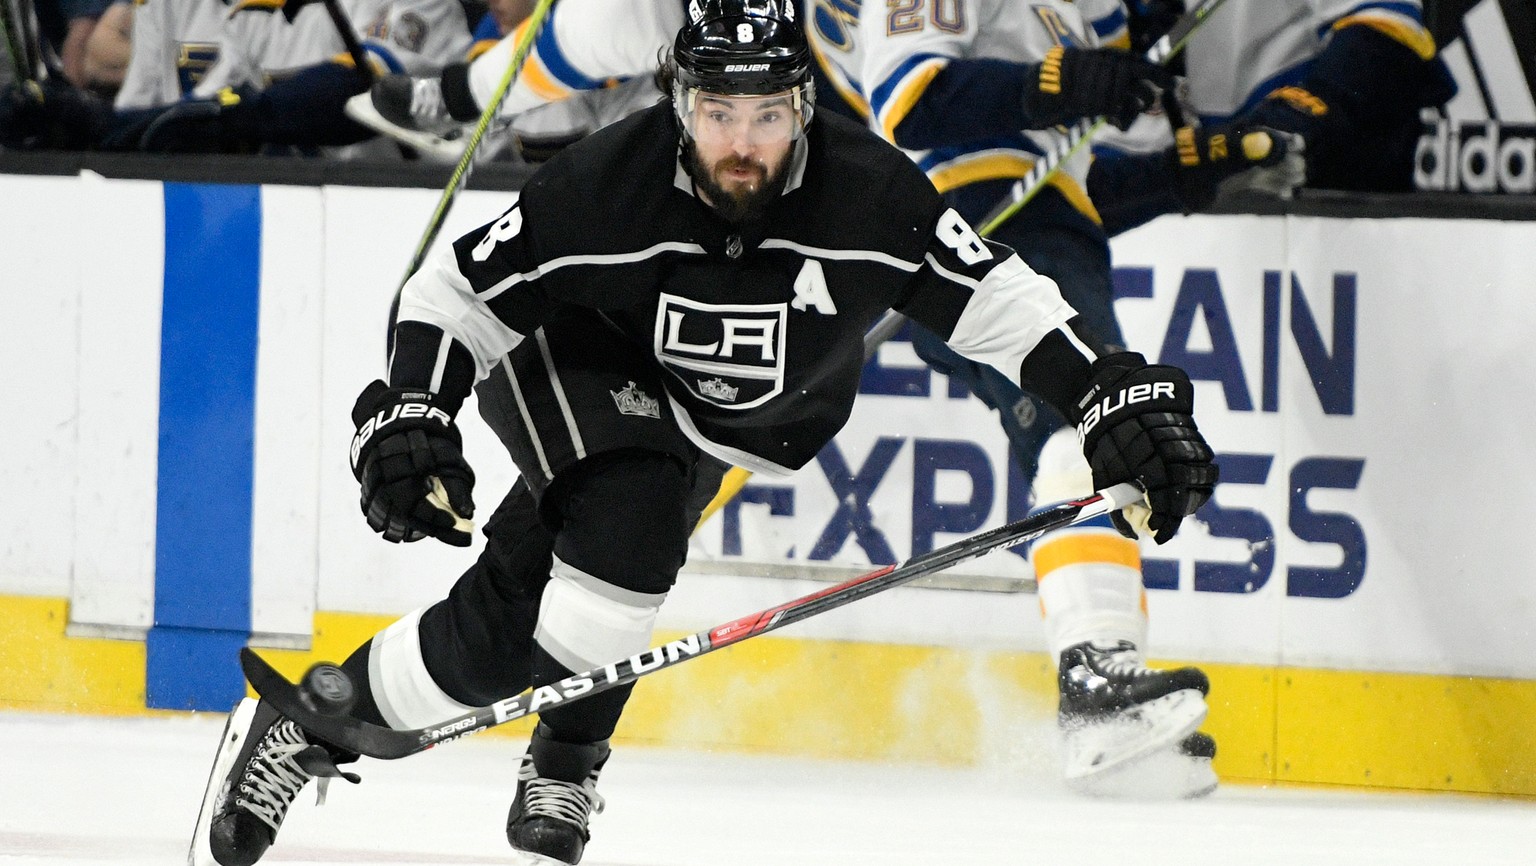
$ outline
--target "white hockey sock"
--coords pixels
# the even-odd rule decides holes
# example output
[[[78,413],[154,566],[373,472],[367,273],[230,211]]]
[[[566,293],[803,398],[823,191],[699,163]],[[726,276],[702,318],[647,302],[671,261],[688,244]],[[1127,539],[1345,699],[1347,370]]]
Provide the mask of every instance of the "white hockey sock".
[[[1145,645],[1147,618],[1138,544],[1105,527],[1076,527],[1048,534],[1031,546],[1030,557],[1038,584],[1038,592],[1050,653],[1057,659],[1065,648],[1090,640],[1108,642],[1127,640],[1140,648]]]
[[[425,608],[404,615],[373,638],[368,657],[370,691],[381,714],[393,730],[405,730],[423,727],[466,713],[473,708],[456,701],[445,693],[432,678],[422,656],[418,625]]]

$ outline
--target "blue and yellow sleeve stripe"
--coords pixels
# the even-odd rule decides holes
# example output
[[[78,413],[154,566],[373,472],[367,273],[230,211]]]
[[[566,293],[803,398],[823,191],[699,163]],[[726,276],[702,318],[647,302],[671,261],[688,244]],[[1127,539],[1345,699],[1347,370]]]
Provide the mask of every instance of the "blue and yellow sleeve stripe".
[[[1098,46],[1125,49],[1130,48],[1130,37],[1128,25],[1128,19],[1123,7],[1117,6],[1111,13],[1092,21],[1088,22],[1095,34]]]
[[[938,55],[928,54],[916,54],[908,58],[871,93],[870,107],[875,116],[879,130],[887,140],[896,141],[895,130],[912,110],[935,77],[947,67],[950,59]]]
[[[1371,2],[1358,5],[1349,12],[1327,24],[1319,35],[1353,26],[1364,26],[1375,30],[1407,47],[1423,60],[1428,61],[1436,55],[1436,48],[1433,38],[1423,24],[1421,8],[1415,3]]]

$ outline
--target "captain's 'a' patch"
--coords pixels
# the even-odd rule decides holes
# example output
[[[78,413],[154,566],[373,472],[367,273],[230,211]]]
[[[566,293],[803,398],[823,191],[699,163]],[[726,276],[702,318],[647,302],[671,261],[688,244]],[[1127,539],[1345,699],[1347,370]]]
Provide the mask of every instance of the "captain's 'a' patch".
[[[660,295],[656,321],[653,350],[658,360],[700,399],[726,409],[745,409],[759,406],[782,392],[784,381],[784,356],[787,304],[709,304],[665,293]]]

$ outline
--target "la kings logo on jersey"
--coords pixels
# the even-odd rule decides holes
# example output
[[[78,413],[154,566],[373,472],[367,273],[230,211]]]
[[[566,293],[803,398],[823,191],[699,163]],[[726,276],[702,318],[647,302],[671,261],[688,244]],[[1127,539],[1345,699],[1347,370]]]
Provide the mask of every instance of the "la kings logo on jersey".
[[[1443,48],[1441,55],[1454,76],[1459,91],[1443,108],[1425,110],[1426,131],[1417,144],[1415,159],[1415,186],[1422,190],[1464,191],[1478,193],[1536,193],[1536,79],[1522,66],[1521,57],[1536,50],[1536,39],[1522,29],[1512,27],[1499,0],[1482,0],[1466,12],[1462,20],[1463,36]],[[1518,7],[1509,8],[1511,15],[1519,13]]]
[[[742,410],[759,406],[782,392],[784,381],[784,357],[788,304],[709,304],[664,293],[659,298],[653,348],[657,359],[700,399],[723,408]]]

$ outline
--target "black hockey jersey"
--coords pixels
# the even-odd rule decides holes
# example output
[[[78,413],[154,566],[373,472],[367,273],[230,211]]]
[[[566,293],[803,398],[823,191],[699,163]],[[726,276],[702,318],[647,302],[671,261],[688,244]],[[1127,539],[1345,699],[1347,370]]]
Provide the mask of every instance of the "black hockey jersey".
[[[612,326],[592,338],[630,340],[659,364],[678,425],[704,451],[757,472],[784,475],[806,464],[845,423],[857,393],[864,333],[892,307],[946,338],[958,352],[996,367],[1065,407],[1086,388],[1091,355],[1065,324],[1074,315],[1052,281],[1035,273],[1007,248],[981,239],[940,197],[926,177],[904,154],[853,122],[819,115],[792,153],[786,187],[759,224],[732,225],[698,199],[682,166],[671,107],[664,103],[605,128],[570,147],[539,169],[501,219],[462,237],[407,282],[398,309],[392,385],[438,388],[456,404],[471,384],[443,380],[444,354],[455,343],[469,350],[478,378],[567,304],[595,310]]]

